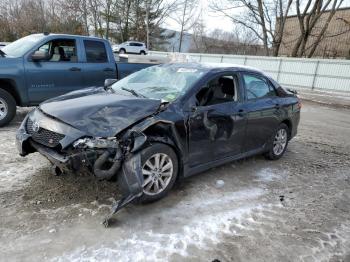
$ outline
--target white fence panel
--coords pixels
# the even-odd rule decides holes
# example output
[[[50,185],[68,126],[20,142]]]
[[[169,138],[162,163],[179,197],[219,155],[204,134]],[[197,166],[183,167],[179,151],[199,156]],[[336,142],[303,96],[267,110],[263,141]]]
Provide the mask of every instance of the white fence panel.
[[[232,56],[226,55],[228,56],[223,55],[225,56],[222,56],[222,62],[225,63],[231,63],[235,64],[244,65],[246,60],[246,57],[240,56]]]
[[[279,71],[278,70],[280,61],[277,59],[267,59],[264,57],[259,57],[259,59],[257,59],[253,57],[247,57],[246,61],[246,65],[249,66],[258,68],[264,71],[275,72]]]
[[[279,77],[278,82],[283,86],[295,87],[298,88],[298,87],[303,88],[311,88],[314,80],[314,76],[312,75],[299,75],[288,73],[282,73],[282,71],[279,75]]]
[[[274,78],[282,85],[295,88],[305,88],[323,90],[333,90],[350,92],[350,61],[344,60],[315,59],[297,58],[271,57],[246,56],[238,55],[205,54],[189,53],[187,54],[180,54],[186,57],[188,61],[199,62],[232,63],[232,64],[245,65],[257,68],[266,72],[266,74]],[[174,53],[158,52],[150,52],[152,54],[173,57]]]

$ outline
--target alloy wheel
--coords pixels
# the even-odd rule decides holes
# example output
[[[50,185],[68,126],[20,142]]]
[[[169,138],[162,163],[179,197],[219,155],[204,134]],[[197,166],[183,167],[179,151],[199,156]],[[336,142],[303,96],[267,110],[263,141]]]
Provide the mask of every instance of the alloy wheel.
[[[1,97],[0,99],[0,120],[4,119],[7,116],[8,112],[8,106],[6,102]]]
[[[143,192],[148,195],[156,195],[164,191],[169,184],[173,175],[174,168],[172,160],[167,154],[161,153],[156,153],[147,159],[144,164],[142,168],[142,172],[144,180],[143,187]]]
[[[274,154],[278,156],[283,153],[284,150],[286,146],[287,142],[287,136],[288,138],[287,132],[284,128],[278,130],[276,135],[274,139],[273,148],[273,150]]]

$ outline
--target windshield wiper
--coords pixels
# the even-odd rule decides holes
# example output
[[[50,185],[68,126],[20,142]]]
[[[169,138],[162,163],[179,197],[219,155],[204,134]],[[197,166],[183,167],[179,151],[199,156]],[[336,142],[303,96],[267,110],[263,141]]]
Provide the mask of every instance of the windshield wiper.
[[[125,87],[121,87],[122,90],[129,92],[135,96],[138,97],[148,98],[147,97],[143,95],[136,92],[135,90],[126,88]]]

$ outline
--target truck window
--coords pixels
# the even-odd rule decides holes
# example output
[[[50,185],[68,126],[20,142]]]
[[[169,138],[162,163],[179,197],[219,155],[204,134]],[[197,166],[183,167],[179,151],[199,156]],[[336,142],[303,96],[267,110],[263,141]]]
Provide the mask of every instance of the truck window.
[[[76,45],[75,40],[69,39],[56,39],[46,43],[37,49],[39,50],[48,53],[49,57],[47,61],[52,62],[77,62],[76,47]]]
[[[90,63],[104,63],[108,62],[108,59],[106,49],[104,43],[100,41],[84,40],[84,44],[85,48],[87,62]]]

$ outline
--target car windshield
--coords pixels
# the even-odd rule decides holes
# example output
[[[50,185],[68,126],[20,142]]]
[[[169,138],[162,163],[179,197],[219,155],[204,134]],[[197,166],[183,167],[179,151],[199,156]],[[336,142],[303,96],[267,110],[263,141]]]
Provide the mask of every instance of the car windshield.
[[[139,71],[130,75],[115,83],[112,87],[114,91],[121,91],[119,90],[127,91],[136,95],[144,97],[163,100],[168,102],[172,102],[181,95],[183,95],[197,80],[203,76],[205,72],[201,69],[166,65],[168,66],[153,66]]]
[[[37,43],[42,40],[45,36],[41,34],[36,34],[34,35],[30,35],[22,38],[6,46],[1,49],[5,54],[6,56],[15,57],[20,57],[22,56],[31,49]]]

